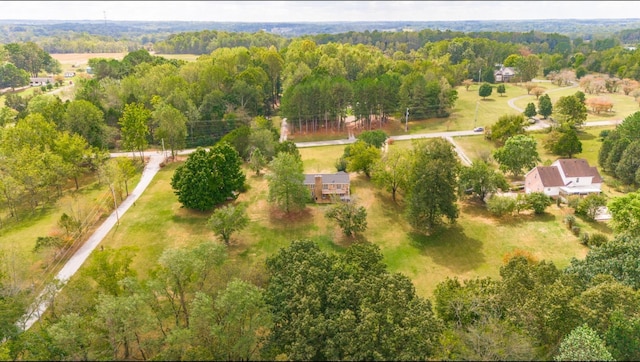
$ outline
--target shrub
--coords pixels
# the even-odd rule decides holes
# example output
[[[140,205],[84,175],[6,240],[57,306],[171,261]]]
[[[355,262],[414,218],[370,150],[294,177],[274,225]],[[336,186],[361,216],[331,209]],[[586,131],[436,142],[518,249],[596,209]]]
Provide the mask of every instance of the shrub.
[[[580,234],[581,228],[578,226],[572,226],[571,229],[572,233],[576,236],[579,236]]]
[[[585,245],[589,245],[590,239],[590,238],[588,233],[584,233],[579,237],[581,244]]]
[[[569,197],[567,203],[569,207],[576,209],[578,206],[580,202],[580,199],[576,197]]]
[[[342,157],[337,160],[336,159],[335,167],[337,171],[338,172],[342,172],[340,171],[346,172],[347,166],[347,162],[345,158],[343,157]]]
[[[575,224],[576,222],[576,219],[574,215],[566,215],[564,219],[564,222],[570,230]]]
[[[504,254],[503,258],[503,262],[504,264],[508,264],[509,260],[510,260],[516,257],[524,257],[531,264],[537,264],[538,260],[531,252],[520,249],[514,249],[513,251],[508,253]]]
[[[584,198],[580,199],[575,209],[576,214],[582,215],[589,220],[594,220],[597,214],[598,210],[602,207],[606,205],[607,201],[606,197],[604,195],[594,194],[590,194]]]
[[[487,210],[492,214],[496,216],[501,217],[505,215],[510,214],[514,211],[516,204],[515,200],[513,198],[505,196],[492,196],[487,202]]]
[[[597,247],[602,245],[608,242],[608,238],[605,234],[599,233],[594,233],[594,234],[590,236],[588,245],[591,247]]]
[[[535,214],[543,214],[546,208],[552,204],[552,199],[544,193],[540,192],[532,192],[526,196],[526,199]]]

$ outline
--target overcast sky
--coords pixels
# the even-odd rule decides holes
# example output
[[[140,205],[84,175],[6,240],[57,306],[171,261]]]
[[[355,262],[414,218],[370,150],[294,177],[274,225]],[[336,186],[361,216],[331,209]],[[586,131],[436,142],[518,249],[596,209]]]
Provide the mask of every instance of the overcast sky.
[[[640,14],[640,2],[636,1],[6,1],[0,2],[0,19],[59,20],[105,20],[135,20],[245,22],[315,22],[338,21],[419,21],[460,20],[589,19],[638,18]]]

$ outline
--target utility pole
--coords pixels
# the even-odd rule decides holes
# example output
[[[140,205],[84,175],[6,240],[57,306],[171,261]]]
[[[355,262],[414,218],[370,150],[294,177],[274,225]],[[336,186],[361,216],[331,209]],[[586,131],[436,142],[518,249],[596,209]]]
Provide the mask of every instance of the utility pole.
[[[405,132],[408,132],[408,120],[409,112],[409,108],[406,109],[405,120]]]
[[[474,129],[476,128],[477,116],[478,113],[479,99],[476,103],[476,107],[474,121]]]
[[[166,162],[166,153],[164,144],[164,140],[162,137],[161,142],[162,140],[163,157],[165,162]]]
[[[117,224],[119,225],[119,221],[118,206],[116,200],[115,190],[114,189],[113,184],[110,184],[109,186],[111,190],[114,202],[114,208],[117,220]]]

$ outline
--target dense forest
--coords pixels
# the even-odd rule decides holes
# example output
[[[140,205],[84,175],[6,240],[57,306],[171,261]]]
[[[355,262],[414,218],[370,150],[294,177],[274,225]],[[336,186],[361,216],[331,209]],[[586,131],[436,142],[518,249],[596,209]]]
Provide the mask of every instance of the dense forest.
[[[530,34],[523,37],[554,37],[558,34],[564,37],[589,42],[598,40],[601,44],[595,48],[617,44],[636,45],[640,36],[640,21],[636,19],[600,19],[588,20],[567,19],[563,20],[481,21],[391,22],[291,23],[236,23],[214,22],[154,22],[132,21],[80,21],[76,22],[48,21],[0,20],[0,43],[25,42],[34,41],[49,53],[74,53],[89,52],[93,53],[126,52],[136,50],[143,46],[150,50],[157,43],[178,37],[180,33],[199,33],[197,43],[171,48],[172,41],[154,50],[159,52],[205,54],[220,47],[245,46],[265,46],[281,44],[291,39],[304,36],[313,36],[317,43],[352,41],[347,38],[358,35],[358,42],[379,46],[383,44],[406,44],[407,49],[418,49],[427,41],[450,39],[466,34],[473,37],[508,36],[513,43],[544,43],[538,39],[528,41],[518,34]],[[238,39],[238,33],[265,33],[262,40],[252,39],[253,44],[244,35],[242,40]],[[218,32],[228,39],[231,32],[234,40],[216,40],[211,37]],[[567,43],[562,38],[548,43],[549,50],[554,50],[556,42]],[[561,52],[567,50],[565,46],[561,46]],[[402,33],[420,33],[420,35]]]
[[[533,359],[582,360],[635,360],[640,358],[640,287],[637,258],[640,248],[637,224],[617,226],[615,238],[591,249],[584,260],[573,259],[565,269],[526,254],[508,255],[498,277],[462,281],[452,277],[439,285],[431,299],[420,297],[408,277],[388,271],[378,247],[371,243],[356,243],[339,253],[323,251],[311,241],[294,241],[259,264],[231,259],[226,245],[212,241],[164,251],[157,264],[141,277],[130,265],[136,249],[102,249],[65,288],[39,327],[22,334],[14,323],[34,296],[19,288],[6,270],[0,270],[0,359],[39,360],[210,360],[383,360],[510,360]],[[262,31],[252,33],[204,29],[154,39],[148,34],[122,48],[128,53],[122,60],[95,58],[89,62],[94,75],[79,78],[73,100],[62,102],[59,97],[38,92],[33,96],[7,95],[0,116],[0,203],[10,224],[56,200],[67,183],[94,172],[122,198],[128,193],[127,183],[136,171],[132,162],[107,161],[107,149],[137,152],[161,143],[173,151],[196,146],[231,145],[242,161],[249,161],[257,148],[268,157],[276,155],[277,132],[266,118],[276,115],[288,118],[292,132],[343,129],[348,114],[361,121],[362,129],[373,130],[408,109],[415,120],[449,116],[457,101],[457,88],[469,81],[494,83],[495,65],[508,64],[518,69],[517,82],[526,83],[535,77],[564,75],[585,79],[596,74],[608,85],[640,80],[640,51],[624,47],[619,37],[587,40],[557,33],[494,31],[478,33],[435,30],[408,32],[362,31],[287,38]],[[3,83],[13,74],[8,87],[19,87],[29,75],[60,71],[46,48],[61,45],[48,36],[8,40],[1,48]],[[636,149],[639,115],[625,119],[625,126],[609,136],[603,163],[609,168],[638,167],[622,150],[632,143]],[[194,62],[168,60],[142,47],[148,42],[159,52],[203,54]],[[110,35],[70,36],[68,48],[104,37],[103,49],[121,43]],[[445,163],[428,163],[439,153],[426,147],[413,155],[434,170]],[[70,235],[39,237],[40,247],[61,248]],[[68,214],[59,224],[68,232],[88,229]],[[620,92],[620,87],[609,86],[596,92]],[[428,175],[415,173],[414,184]],[[360,144],[349,150],[352,158]]]

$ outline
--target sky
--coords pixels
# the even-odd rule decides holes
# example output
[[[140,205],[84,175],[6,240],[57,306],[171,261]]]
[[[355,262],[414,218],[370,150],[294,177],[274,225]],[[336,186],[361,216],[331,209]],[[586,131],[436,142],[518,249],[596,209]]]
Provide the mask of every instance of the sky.
[[[607,19],[640,17],[640,1],[6,1],[0,2],[0,19],[21,20],[106,20],[182,21],[247,22],[320,22],[343,21],[439,21],[462,20],[491,20],[566,19]]]

